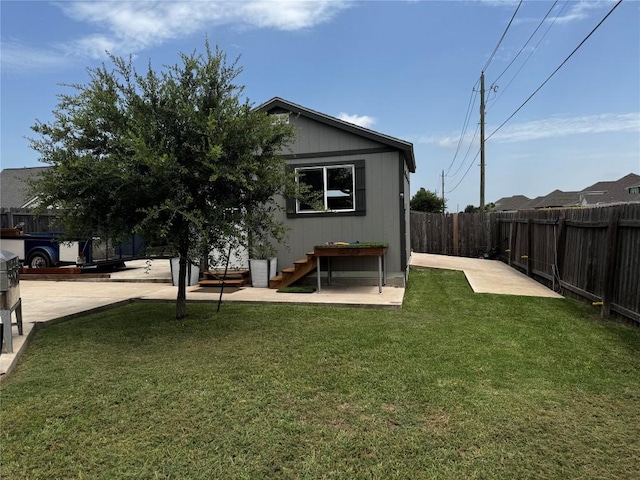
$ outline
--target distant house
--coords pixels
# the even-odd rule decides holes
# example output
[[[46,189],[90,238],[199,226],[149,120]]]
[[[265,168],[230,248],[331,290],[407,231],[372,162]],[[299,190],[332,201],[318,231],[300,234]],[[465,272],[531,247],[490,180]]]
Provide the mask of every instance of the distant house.
[[[502,198],[495,202],[495,211],[512,211],[551,208],[565,208],[599,206],[629,203],[640,203],[640,175],[631,173],[615,181],[600,181],[580,191],[567,191],[555,190],[547,195],[529,199],[522,195]]]
[[[537,197],[521,207],[522,210],[531,209],[554,208],[566,208],[580,206],[580,197],[578,192],[571,191],[567,192],[559,190],[554,190],[554,191],[545,196]]]
[[[281,199],[282,205],[286,210],[277,218],[289,228],[288,245],[278,245],[278,262],[281,267],[291,266],[316,246],[331,242],[383,242],[389,244],[386,256],[387,283],[405,284],[410,255],[409,214],[410,189],[409,178],[416,168],[413,145],[408,142],[352,124],[279,98],[273,98],[258,108],[278,117],[279,121],[290,122],[295,127],[296,137],[283,154],[288,166],[321,194],[324,209],[320,210],[291,199]],[[371,278],[376,276],[377,262],[375,258],[337,258],[332,262],[333,278]]]
[[[611,181],[599,182],[586,188],[579,192],[581,206],[594,206],[609,205],[625,203],[640,203],[640,175],[631,173],[615,181]]]
[[[504,197],[498,200],[494,204],[495,206],[494,211],[516,211],[522,209],[522,207],[532,200],[523,195],[516,195],[511,197]]]
[[[49,167],[34,167],[32,168],[11,168],[3,169],[0,173],[0,206],[3,208],[29,208],[34,207],[37,202],[38,196],[28,196],[29,184],[30,179],[34,178]]]

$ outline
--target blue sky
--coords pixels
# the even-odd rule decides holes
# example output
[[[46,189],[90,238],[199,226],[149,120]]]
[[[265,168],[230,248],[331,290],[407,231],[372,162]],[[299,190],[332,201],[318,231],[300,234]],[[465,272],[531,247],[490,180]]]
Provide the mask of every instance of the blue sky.
[[[418,171],[411,177],[412,193],[422,187],[441,193],[441,171],[446,170],[445,193],[450,211],[462,210],[468,204],[479,205],[478,135],[474,136],[479,120],[478,78],[485,64],[487,93],[486,136],[490,135],[535,91],[616,4],[611,1],[524,1],[494,56],[490,57],[520,2],[516,0],[418,1],[314,1],[74,2],[1,1],[1,168],[40,165],[26,139],[35,120],[49,121],[57,102],[56,95],[70,91],[59,84],[87,82],[86,69],[105,60],[105,49],[117,55],[134,55],[136,65],[143,71],[150,60],[155,69],[178,62],[178,53],[202,49],[206,35],[244,68],[240,80],[250,101],[257,105],[276,96],[414,143]],[[631,172],[640,173],[640,1],[625,0],[535,96],[486,142],[486,202],[517,194],[533,197],[558,190],[578,190],[601,180],[614,180]]]

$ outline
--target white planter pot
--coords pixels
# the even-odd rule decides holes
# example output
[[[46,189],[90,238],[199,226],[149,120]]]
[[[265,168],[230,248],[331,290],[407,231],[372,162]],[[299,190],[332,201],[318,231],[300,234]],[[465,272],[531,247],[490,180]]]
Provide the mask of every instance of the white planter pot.
[[[250,266],[251,278],[253,288],[254,287],[260,287],[264,288],[269,286],[269,279],[275,277],[277,273],[277,256],[269,259],[249,259]]]
[[[185,272],[185,282],[186,286],[192,286],[198,284],[199,280],[199,267],[188,262],[187,267],[187,272]],[[172,282],[173,286],[178,286],[179,282],[179,258],[170,258],[170,267],[172,278]]]

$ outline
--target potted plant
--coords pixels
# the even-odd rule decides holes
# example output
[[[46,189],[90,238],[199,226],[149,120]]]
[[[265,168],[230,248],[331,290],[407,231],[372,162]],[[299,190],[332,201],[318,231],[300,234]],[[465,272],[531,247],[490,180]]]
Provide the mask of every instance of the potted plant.
[[[268,241],[262,240],[258,240],[251,245],[249,261],[252,285],[254,287],[269,287],[269,279],[273,278],[277,273],[277,263],[276,250]]]

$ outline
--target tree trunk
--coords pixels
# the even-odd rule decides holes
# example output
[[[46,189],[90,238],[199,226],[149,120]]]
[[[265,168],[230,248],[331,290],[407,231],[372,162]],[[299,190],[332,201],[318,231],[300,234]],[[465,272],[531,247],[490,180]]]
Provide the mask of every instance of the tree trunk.
[[[186,315],[186,283],[188,260],[188,247],[180,247],[179,258],[179,273],[178,292],[176,304],[176,319],[178,320],[183,319]]]

